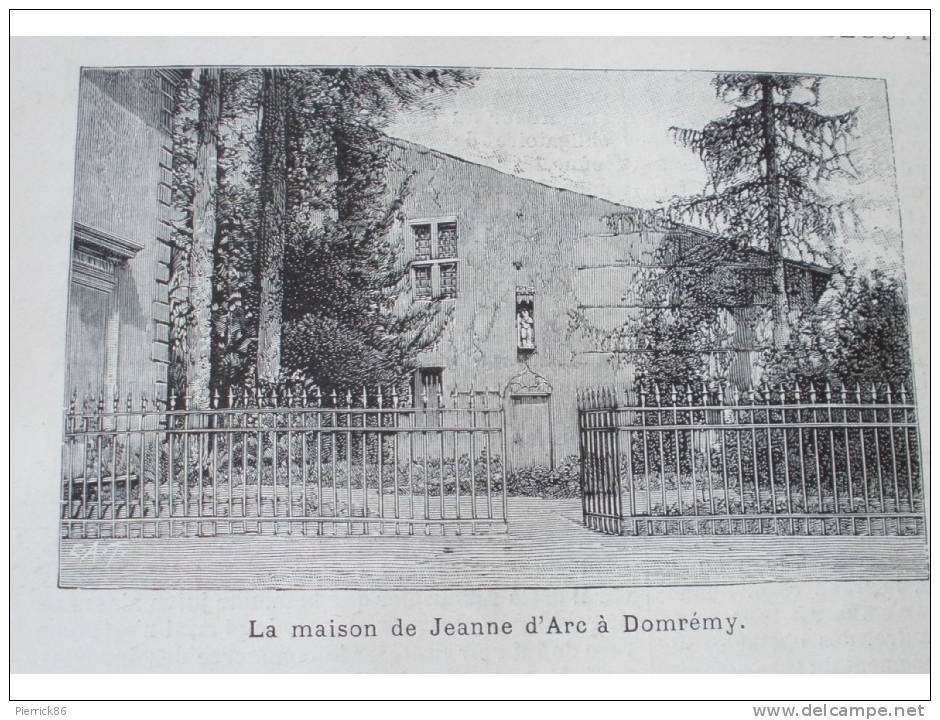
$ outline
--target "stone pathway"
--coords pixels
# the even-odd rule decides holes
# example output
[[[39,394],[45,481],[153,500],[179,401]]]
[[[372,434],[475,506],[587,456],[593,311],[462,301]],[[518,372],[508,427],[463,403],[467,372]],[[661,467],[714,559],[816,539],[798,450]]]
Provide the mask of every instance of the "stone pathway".
[[[60,585],[64,587],[105,588],[267,589],[455,589],[661,586],[672,585],[718,585],[764,582],[888,580],[922,580],[928,577],[927,546],[924,537],[858,537],[694,536],[655,538],[606,536],[586,529],[580,522],[580,502],[514,498],[510,500],[510,530],[509,535],[317,537],[229,536],[181,539],[62,540],[60,556]]]

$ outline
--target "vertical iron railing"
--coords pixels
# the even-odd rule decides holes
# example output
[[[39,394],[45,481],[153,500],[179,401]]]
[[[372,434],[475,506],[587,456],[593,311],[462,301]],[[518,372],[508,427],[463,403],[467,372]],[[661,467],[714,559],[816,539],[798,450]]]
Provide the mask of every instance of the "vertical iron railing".
[[[169,401],[84,399],[74,396],[66,413],[61,508],[61,536],[71,538],[177,537],[221,534],[332,535],[385,534],[450,533],[506,531],[507,517],[502,455],[504,444],[503,411],[498,393],[489,390],[460,393],[449,404],[442,395],[423,397],[418,408],[408,389],[402,394],[396,388],[324,393],[316,388],[265,392],[232,389],[222,396],[216,391],[209,408],[195,411],[173,396]]]
[[[583,401],[597,407],[597,411],[589,413],[580,413],[581,486],[582,508],[585,523],[588,527],[610,534],[622,534],[621,496],[623,487],[621,480],[617,447],[617,432],[613,417],[613,394],[607,389],[585,391]]]
[[[582,507],[586,526],[605,533],[639,535],[714,534],[889,535],[925,534],[924,493],[915,407],[903,386],[832,387],[827,382],[823,387],[750,389],[742,393],[725,386],[642,387],[621,394],[609,388],[580,391],[578,400],[582,475]]]

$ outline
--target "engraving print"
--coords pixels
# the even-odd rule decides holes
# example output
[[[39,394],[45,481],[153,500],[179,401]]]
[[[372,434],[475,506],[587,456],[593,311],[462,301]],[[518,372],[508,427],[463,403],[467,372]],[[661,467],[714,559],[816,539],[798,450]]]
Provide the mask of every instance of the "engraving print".
[[[782,74],[447,68],[289,66],[84,68],[80,80],[68,314],[60,508],[60,586],[89,588],[310,589],[443,589],[607,587],[796,581],[927,579],[925,472],[921,458],[887,85],[878,79]]]

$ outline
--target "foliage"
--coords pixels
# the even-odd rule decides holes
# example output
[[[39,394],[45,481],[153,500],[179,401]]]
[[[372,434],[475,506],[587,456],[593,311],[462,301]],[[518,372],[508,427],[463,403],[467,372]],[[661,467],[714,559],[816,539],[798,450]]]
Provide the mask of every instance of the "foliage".
[[[672,312],[659,310],[644,312],[639,332],[647,351],[639,354],[636,365],[636,375],[639,380],[656,383],[662,386],[677,385],[692,382],[710,382],[723,378],[726,367],[725,356],[716,354],[721,330],[717,309],[708,307],[678,308]]]
[[[284,307],[282,370],[285,376],[327,386],[348,386],[397,380],[406,372],[417,353],[435,341],[447,317],[439,303],[425,303],[408,309],[401,301],[408,289],[407,271],[400,261],[401,247],[395,232],[406,187],[386,187],[387,149],[382,131],[397,110],[429,104],[435,96],[472,84],[474,78],[463,71],[397,68],[384,69],[312,68],[281,71],[288,88],[287,167],[288,218],[285,230]],[[212,386],[224,398],[230,385],[254,386],[259,316],[260,140],[261,70],[226,69],[222,71],[222,110],[220,122],[216,242],[212,310]],[[172,355],[175,368],[186,353],[185,332],[191,313],[186,292],[194,190],[195,131],[199,92],[197,78],[190,72],[181,87],[174,122],[174,254],[171,282]],[[185,374],[171,369],[172,386],[179,395],[185,394]]]
[[[708,238],[694,242],[687,237],[683,243],[674,237],[665,241],[657,251],[655,265],[666,266],[641,272],[638,282],[645,305],[629,330],[636,336],[640,351],[636,364],[636,379],[665,386],[725,379],[729,355],[722,350],[728,345],[729,333],[725,323],[725,308],[753,302],[746,282],[742,282],[742,274],[727,266],[734,261],[744,265],[750,258],[742,251],[736,251],[719,238]],[[717,264],[718,252],[724,257],[724,266]]]
[[[851,206],[826,195],[827,182],[841,176],[854,176],[848,143],[856,127],[856,110],[830,115],[819,111],[821,80],[813,76],[722,74],[713,79],[716,96],[732,107],[727,116],[708,122],[702,130],[672,128],[676,142],[694,151],[706,166],[707,184],[700,195],[673,198],[657,226],[666,238],[649,267],[639,272],[634,291],[642,308],[638,315],[610,333],[587,328],[584,317],[572,317],[572,327],[594,336],[598,348],[610,351],[617,363],[634,356],[638,378],[666,385],[726,379],[732,360],[730,308],[746,308],[751,321],[771,320],[774,346],[781,347],[788,337],[792,320],[782,254],[787,250],[834,262],[833,239],[841,224],[852,217]],[[686,231],[678,224],[689,221],[708,227],[715,235]],[[759,306],[770,303],[771,313],[757,311]]]
[[[826,381],[842,383],[854,388],[857,383],[867,390],[873,382],[880,387],[885,383],[912,385],[912,364],[910,352],[910,336],[904,291],[901,282],[878,269],[866,275],[850,271],[838,278],[833,289],[816,307],[808,309],[801,316],[788,345],[780,350],[768,350],[761,359],[766,381],[774,382],[824,385]]]
[[[172,127],[173,165],[172,169],[173,183],[171,198],[173,215],[169,232],[171,251],[171,268],[169,281],[170,361],[168,372],[169,389],[180,395],[185,394],[186,329],[191,321],[191,310],[188,299],[189,255],[192,242],[192,216],[195,178],[196,132],[199,91],[194,75],[191,71],[184,74],[177,91]]]
[[[510,471],[507,480],[507,491],[509,495],[558,499],[580,498],[580,460],[577,455],[567,457],[553,469],[543,466],[526,467]]]
[[[856,177],[849,146],[857,125],[857,109],[830,115],[819,111],[821,78],[811,76],[789,75],[719,74],[712,80],[718,98],[733,108],[727,116],[708,122],[702,130],[672,128],[676,141],[696,153],[705,165],[708,183],[699,195],[672,198],[668,214],[674,219],[703,223],[729,242],[714,245],[711,258],[705,253],[699,260],[701,264],[726,262],[724,254],[745,248],[758,248],[768,253],[769,294],[774,346],[780,349],[788,340],[792,324],[785,278],[784,257],[787,251],[831,263],[835,262],[834,240],[839,229],[855,219],[851,203],[834,199],[827,192],[827,183],[841,177]]]
[[[910,337],[905,294],[899,281],[876,269],[870,276],[850,280],[842,298],[843,312],[835,326],[836,348],[836,375],[849,383],[867,383],[888,380],[894,383],[904,383],[910,388],[912,377],[912,367],[910,351]]]
[[[260,100],[260,72],[256,70],[233,70],[222,71],[222,105],[220,125],[217,210],[218,214],[213,302],[213,385],[224,397],[228,387],[248,384],[254,367],[246,359],[255,357],[258,317],[259,293],[255,254],[259,217],[259,182],[260,168],[256,118]]]
[[[840,176],[854,176],[848,141],[853,138],[857,120],[857,110],[828,115],[819,111],[821,78],[796,75],[719,74],[712,81],[717,97],[733,107],[728,116],[708,122],[702,130],[672,128],[676,141],[698,154],[705,166],[708,178],[706,187],[700,195],[673,198],[670,209],[673,217],[702,221],[740,248],[752,246],[769,250],[771,215],[778,215],[784,247],[814,255],[826,251],[838,225],[852,212],[849,204],[824,196],[821,184]],[[772,92],[771,142],[777,165],[776,178],[767,177],[768,143],[761,104],[767,91]],[[775,181],[779,197],[776,203],[767,202],[771,183]]]
[[[216,391],[243,382],[248,371],[244,359],[251,351],[256,331],[257,289],[253,266],[253,239],[256,233],[257,213],[257,153],[253,119],[257,111],[258,72],[225,69],[221,73],[222,102],[218,148],[217,233],[215,245],[212,308],[212,383]],[[182,361],[186,354],[186,329],[193,319],[188,292],[192,235],[192,210],[195,193],[194,171],[199,96],[198,73],[188,72],[178,90],[172,131],[173,143],[173,212],[170,294],[171,348],[170,386],[177,396],[186,396],[185,377]]]
[[[611,361],[617,363],[634,362],[636,380],[666,386],[691,382],[710,382],[726,378],[730,359],[729,346],[728,309],[755,302],[751,279],[732,264],[753,261],[746,252],[727,249],[727,243],[718,238],[694,236],[687,229],[664,231],[664,239],[656,250],[649,267],[637,269],[630,291],[640,310],[619,326],[610,330],[594,327],[583,312],[569,312],[569,332],[581,332],[595,349],[610,353]],[[726,249],[722,255],[724,264],[719,264],[713,250],[723,242]]]
[[[293,77],[302,99],[293,110],[293,172],[297,175],[292,205],[292,222],[285,266],[284,370],[324,386],[350,386],[395,382],[412,368],[417,353],[435,342],[443,326],[444,305],[436,302],[403,307],[400,301],[409,289],[407,267],[401,262],[400,211],[408,182],[397,188],[387,188],[388,147],[382,132],[396,109],[426,102],[427,96],[469,84],[473,78],[458,71],[342,68],[304,72]]]

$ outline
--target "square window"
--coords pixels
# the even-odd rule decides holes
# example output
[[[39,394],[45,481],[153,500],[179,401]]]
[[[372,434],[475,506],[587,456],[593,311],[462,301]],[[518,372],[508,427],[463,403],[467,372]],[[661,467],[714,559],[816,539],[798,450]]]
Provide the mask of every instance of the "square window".
[[[168,133],[172,131],[173,116],[175,111],[177,86],[176,83],[162,73],[158,73],[159,97],[160,97],[159,120],[161,129]]]
[[[438,223],[438,247],[437,258],[457,258],[457,227],[456,222]]]
[[[427,260],[431,259],[431,227],[428,223],[424,225],[416,225],[412,226],[415,244],[415,259],[421,261]]]
[[[432,294],[431,281],[431,267],[414,267],[414,295],[415,299],[430,299]]]
[[[442,298],[456,298],[457,294],[457,265],[452,263],[450,264],[441,264],[440,268],[441,272],[441,291],[440,293]]]
[[[453,215],[438,218],[420,219],[408,224],[414,243],[414,256],[412,262],[412,273],[413,299],[418,300],[426,300],[457,297],[457,222]]]
[[[428,396],[429,400],[434,399],[436,400],[436,396],[442,392],[443,368],[434,367],[419,368],[420,385],[419,390],[420,394]]]
[[[443,368],[437,367],[419,368],[413,379],[414,389],[415,408],[424,411],[415,418],[416,424],[430,426],[440,426],[444,414],[440,411],[443,399]]]

